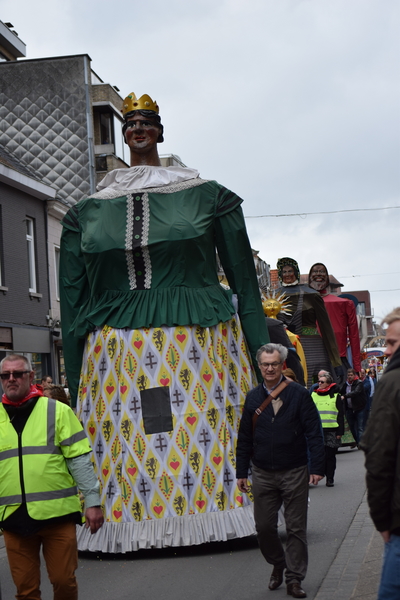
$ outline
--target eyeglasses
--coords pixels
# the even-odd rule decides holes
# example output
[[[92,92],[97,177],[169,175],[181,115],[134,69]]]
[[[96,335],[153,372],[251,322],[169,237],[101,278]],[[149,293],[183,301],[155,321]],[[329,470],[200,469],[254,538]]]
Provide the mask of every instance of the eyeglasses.
[[[1,373],[0,376],[1,380],[6,381],[4,380],[9,380],[12,375],[14,379],[20,379],[22,378],[24,374],[30,373],[29,369],[24,371],[17,371],[5,373]]]
[[[127,121],[126,124],[127,129],[135,129],[139,127],[140,128],[148,129],[153,127],[157,127],[157,123],[150,121],[145,121],[138,120],[140,121]]]
[[[319,380],[318,383],[324,383],[327,381],[323,380]]]
[[[259,363],[259,366],[262,367],[266,369],[270,368],[275,369],[281,364],[283,363],[279,362],[267,363],[263,362],[265,363]]]

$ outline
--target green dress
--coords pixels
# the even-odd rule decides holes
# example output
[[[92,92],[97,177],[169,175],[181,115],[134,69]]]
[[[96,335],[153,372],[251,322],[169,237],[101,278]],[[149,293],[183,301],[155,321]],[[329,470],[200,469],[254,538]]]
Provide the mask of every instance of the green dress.
[[[246,535],[254,531],[251,500],[238,492],[234,479],[234,457],[237,429],[246,393],[255,383],[253,366],[257,349],[269,341],[252,256],[238,196],[215,182],[193,178],[168,185],[125,190],[108,188],[76,204],[64,218],[61,247],[60,280],[64,353],[70,394],[92,443],[95,467],[102,483],[102,502],[107,522],[96,536],[87,536],[87,530],[79,532],[78,543],[81,550],[123,552],[151,546],[185,545]],[[216,249],[233,292],[237,295],[239,317],[235,314],[231,290],[226,290],[217,282]]]

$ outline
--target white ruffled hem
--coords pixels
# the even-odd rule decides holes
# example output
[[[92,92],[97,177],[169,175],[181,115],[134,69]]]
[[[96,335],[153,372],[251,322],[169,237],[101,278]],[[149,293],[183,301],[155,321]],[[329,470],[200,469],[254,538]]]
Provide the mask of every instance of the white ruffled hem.
[[[125,553],[145,549],[197,545],[209,542],[224,541],[231,539],[244,537],[255,534],[255,527],[253,511],[253,505],[226,511],[174,517],[161,520],[151,520],[127,523],[105,522],[96,534],[91,535],[90,530],[83,527],[77,527],[78,550],[82,551],[112,553]]]

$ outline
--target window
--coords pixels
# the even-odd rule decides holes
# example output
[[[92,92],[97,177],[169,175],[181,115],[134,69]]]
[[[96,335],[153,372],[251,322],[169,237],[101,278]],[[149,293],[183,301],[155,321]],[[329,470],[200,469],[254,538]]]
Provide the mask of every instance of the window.
[[[13,346],[12,328],[2,327],[0,327],[0,361],[5,357],[6,353],[1,352],[2,350],[6,350],[7,349],[12,350]]]
[[[97,172],[101,172],[103,171],[107,172],[107,155],[103,154],[103,155],[96,156],[96,170]]]
[[[36,272],[35,242],[34,231],[34,219],[27,217],[26,220],[26,224],[27,228],[26,232],[27,248],[28,261],[29,283],[29,291],[33,293],[37,293]]]
[[[62,385],[66,385],[67,383],[65,367],[63,351],[63,349],[62,345],[56,345],[57,360],[59,377],[58,378]]]
[[[93,106],[94,126],[94,132],[96,151],[96,171],[103,171],[107,170],[106,160],[105,156],[99,158],[99,155],[105,152],[107,155],[114,154],[118,158],[129,164],[130,160],[130,152],[123,139],[122,130],[123,121],[121,117],[114,112],[109,104]],[[109,146],[109,148],[100,148],[100,146]]]
[[[60,249],[58,246],[54,246],[55,266],[55,283],[56,297],[58,301],[60,299],[59,288],[59,275],[60,255]]]
[[[366,316],[366,311],[365,302],[359,302],[356,309],[356,314],[360,316]]]
[[[113,144],[114,140],[113,131],[113,127],[112,112],[104,112],[100,114],[100,132],[101,144],[104,145],[109,144]]]
[[[123,122],[114,115],[114,126],[115,148],[115,155],[119,158],[123,160],[128,164],[130,164],[130,152],[128,147],[125,143],[122,133],[122,128]]]

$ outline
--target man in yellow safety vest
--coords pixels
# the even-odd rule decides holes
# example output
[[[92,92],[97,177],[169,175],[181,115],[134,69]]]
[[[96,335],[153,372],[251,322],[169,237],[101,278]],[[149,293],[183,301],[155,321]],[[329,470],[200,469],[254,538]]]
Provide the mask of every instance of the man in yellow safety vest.
[[[41,545],[54,592],[54,600],[77,600],[78,596],[75,574],[77,563],[76,523],[82,523],[78,486],[85,499],[86,527],[90,527],[91,533],[95,533],[103,523],[103,515],[100,507],[99,484],[89,457],[91,450],[87,437],[80,423],[68,405],[43,396],[42,390],[33,384],[34,372],[28,359],[21,355],[11,354],[0,362],[0,376],[4,393],[0,407],[0,526],[4,532],[4,538],[11,571],[19,599],[40,599],[40,551]]]

